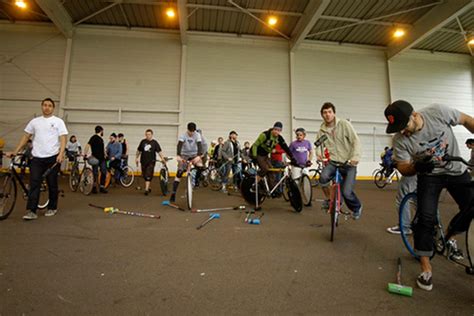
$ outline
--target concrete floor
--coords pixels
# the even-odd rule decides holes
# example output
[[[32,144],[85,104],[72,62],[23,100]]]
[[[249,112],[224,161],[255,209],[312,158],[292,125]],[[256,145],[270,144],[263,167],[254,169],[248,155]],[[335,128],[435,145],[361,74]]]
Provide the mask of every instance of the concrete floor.
[[[385,287],[395,279],[397,257],[401,256],[404,263],[403,283],[414,287],[419,265],[402,246],[400,237],[386,233],[385,228],[397,222],[393,205],[396,185],[381,191],[369,182],[359,182],[357,190],[364,204],[364,212],[360,221],[342,220],[333,243],[329,241],[329,216],[321,212],[319,202],[299,214],[291,212],[289,204],[281,200],[266,200],[261,225],[243,224],[245,213],[238,211],[220,211],[221,217],[200,230],[194,228],[209,215],[183,212],[161,205],[157,180],[152,195],[147,197],[134,189],[111,188],[109,194],[85,196],[69,192],[63,178],[66,195],[60,201],[60,212],[53,218],[40,217],[37,221],[25,222],[21,220],[25,203],[20,200],[11,217],[0,223],[2,241],[0,245],[0,315],[35,315],[96,314],[104,315],[263,314],[426,314],[474,315],[474,277],[466,275],[463,269],[440,257],[434,259],[434,291],[426,292],[415,288],[413,298],[390,295]],[[197,207],[221,207],[242,204],[240,196],[228,196],[200,188],[195,194]],[[88,202],[162,215],[160,220],[118,215],[108,215],[99,210],[88,207]],[[456,209],[448,196],[441,205],[445,219]],[[182,197],[178,202],[184,207],[186,201]],[[322,195],[318,188],[315,195]]]

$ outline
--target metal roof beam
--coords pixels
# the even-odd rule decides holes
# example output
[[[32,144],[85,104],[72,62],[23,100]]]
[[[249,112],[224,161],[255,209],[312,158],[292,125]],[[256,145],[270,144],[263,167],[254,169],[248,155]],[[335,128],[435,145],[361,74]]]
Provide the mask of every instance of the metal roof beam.
[[[186,4],[186,0],[178,0],[177,4],[178,10],[178,14],[180,30],[181,42],[182,46],[187,44],[187,40],[188,20],[188,14]]]
[[[400,26],[406,28],[410,28],[413,26],[410,24],[394,22],[391,22],[375,20],[368,20],[353,18],[332,16],[322,15],[319,19],[325,20],[338,21],[343,22],[356,23],[373,25],[388,26],[393,26],[395,25]]]
[[[460,17],[456,17],[456,20],[459,27],[463,36],[469,51],[471,56],[473,56],[473,52],[471,46],[468,44],[468,40],[467,33],[464,28],[459,18]]]
[[[386,55],[388,60],[389,60],[414,46],[435,32],[439,30],[448,22],[459,15],[463,14],[474,6],[474,2],[471,0],[447,0],[432,9],[415,22],[412,29],[408,32],[404,38],[398,40],[394,40],[388,45]]]
[[[63,34],[67,38],[72,38],[74,28],[72,22],[72,20],[69,14],[61,3],[57,0],[36,0],[36,2],[43,12],[45,12],[48,17]]]
[[[235,7],[225,6],[212,5],[198,4],[192,4],[190,3],[186,6],[190,8],[204,9],[215,10],[226,11],[237,12],[241,12],[241,10]],[[302,13],[296,12],[280,11],[259,9],[247,8],[245,9],[252,13],[263,14],[270,14],[284,16],[292,16],[299,17],[303,15]]]
[[[330,0],[310,0],[306,7],[302,17],[299,20],[297,24],[293,30],[291,35],[290,46],[290,51],[294,52],[305,39],[314,26],[317,21],[322,15],[330,3]]]
[[[98,15],[122,3],[122,1],[118,0],[119,1],[114,1],[114,2],[99,10],[81,19],[73,24],[75,26],[76,26]]]

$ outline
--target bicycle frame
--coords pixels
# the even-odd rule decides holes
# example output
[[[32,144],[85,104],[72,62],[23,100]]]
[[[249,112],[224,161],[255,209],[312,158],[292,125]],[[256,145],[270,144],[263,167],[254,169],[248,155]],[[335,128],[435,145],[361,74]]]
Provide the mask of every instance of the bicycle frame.
[[[277,173],[278,172],[283,172],[284,174],[278,183],[274,185],[274,187],[270,190],[269,184],[266,176],[264,176],[262,180],[264,181],[266,193],[266,196],[271,196],[271,195],[289,176],[288,167],[284,167],[286,168],[269,168],[268,171],[271,172]],[[258,184],[257,177],[255,177],[255,186],[256,210],[257,208],[258,210],[259,206],[258,200],[259,202],[258,193]]]

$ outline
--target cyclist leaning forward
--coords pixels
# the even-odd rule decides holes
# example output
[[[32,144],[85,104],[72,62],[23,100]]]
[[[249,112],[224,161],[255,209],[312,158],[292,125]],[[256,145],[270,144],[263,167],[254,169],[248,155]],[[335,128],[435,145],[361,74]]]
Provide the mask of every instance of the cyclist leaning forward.
[[[269,183],[273,186],[274,182],[274,173],[269,173],[269,169],[273,167],[270,160],[269,155],[278,143],[287,155],[290,160],[292,165],[296,165],[297,164],[295,159],[283,137],[280,135],[282,130],[283,126],[281,122],[276,122],[273,127],[263,132],[259,135],[257,139],[252,146],[250,152],[252,160],[253,158],[258,163],[259,169],[257,176],[257,184],[260,180],[260,179],[268,174]]]
[[[192,122],[187,124],[187,130],[184,134],[179,137],[177,147],[177,156],[178,168],[176,176],[173,183],[173,189],[170,198],[170,202],[175,202],[176,194],[179,184],[181,178],[186,169],[189,162],[198,168],[202,168],[203,166],[202,158],[203,154],[203,149],[201,136],[196,130],[196,124]]]

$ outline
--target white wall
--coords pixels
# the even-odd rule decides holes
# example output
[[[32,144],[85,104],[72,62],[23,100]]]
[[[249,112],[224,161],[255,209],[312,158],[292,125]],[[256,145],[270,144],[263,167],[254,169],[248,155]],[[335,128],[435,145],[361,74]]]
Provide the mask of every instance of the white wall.
[[[430,105],[434,103],[441,103],[455,108],[470,115],[474,115],[473,98],[473,90],[471,57],[466,56],[442,54],[432,54],[425,52],[421,52],[411,51],[398,58],[395,58],[390,64],[394,100],[399,99],[403,99],[409,101],[416,110]],[[464,144],[466,139],[473,137],[463,126],[456,126],[454,130],[463,155],[467,158],[471,156]]]
[[[49,97],[55,100],[59,100],[62,78],[66,41],[63,36],[52,27],[37,27],[33,28],[23,25],[0,24],[0,136],[6,140],[6,150],[13,150],[16,146],[27,122],[37,115],[41,115],[41,109],[40,104],[42,99]]]
[[[200,37],[192,40],[188,46],[185,104],[184,108],[185,116],[185,122],[194,121],[202,128],[205,136],[210,139],[214,140],[221,135],[225,140],[231,130],[236,130],[239,134],[239,138],[242,142],[247,140],[253,142],[262,131],[272,127],[275,121],[281,121],[284,126],[284,136],[290,137],[289,96],[289,62],[287,46],[279,43],[241,40],[219,40]]]
[[[146,128],[152,127],[166,154],[174,156],[177,136],[183,132],[187,121],[195,121],[203,130],[208,141],[227,135],[230,130],[238,130],[241,141],[255,139],[260,132],[279,120],[284,123],[284,137],[292,139],[290,107],[290,61],[287,44],[283,41],[190,35],[183,71],[184,94],[182,120],[179,120],[181,53],[179,34],[109,29],[79,28],[73,39],[66,103],[62,105],[70,133],[77,135],[84,145],[98,123],[104,126],[106,136],[112,132],[125,132],[133,153]],[[383,51],[376,49],[334,45],[305,43],[293,56],[292,86],[293,90],[293,128],[301,126],[310,131],[309,137],[312,141],[321,122],[319,112],[322,103],[329,101],[336,105],[338,117],[351,119],[362,140],[363,160],[358,175],[369,175],[378,162],[378,154],[391,140],[385,133],[384,109],[390,100],[387,67]],[[17,140],[28,120],[40,112],[39,100],[48,96],[59,99],[66,46],[66,41],[59,35],[41,45],[37,45],[55,34],[53,28],[0,24],[0,63],[23,51],[28,51],[13,61],[40,80],[40,85],[10,64],[0,65],[0,99],[11,99],[15,101],[0,101],[0,137],[6,137],[10,145]],[[453,55],[408,52],[390,62],[392,99],[403,98],[409,100],[418,108],[436,101],[454,106],[469,114],[474,114],[472,70],[469,57]],[[467,135],[462,129],[455,129],[462,143]]]

